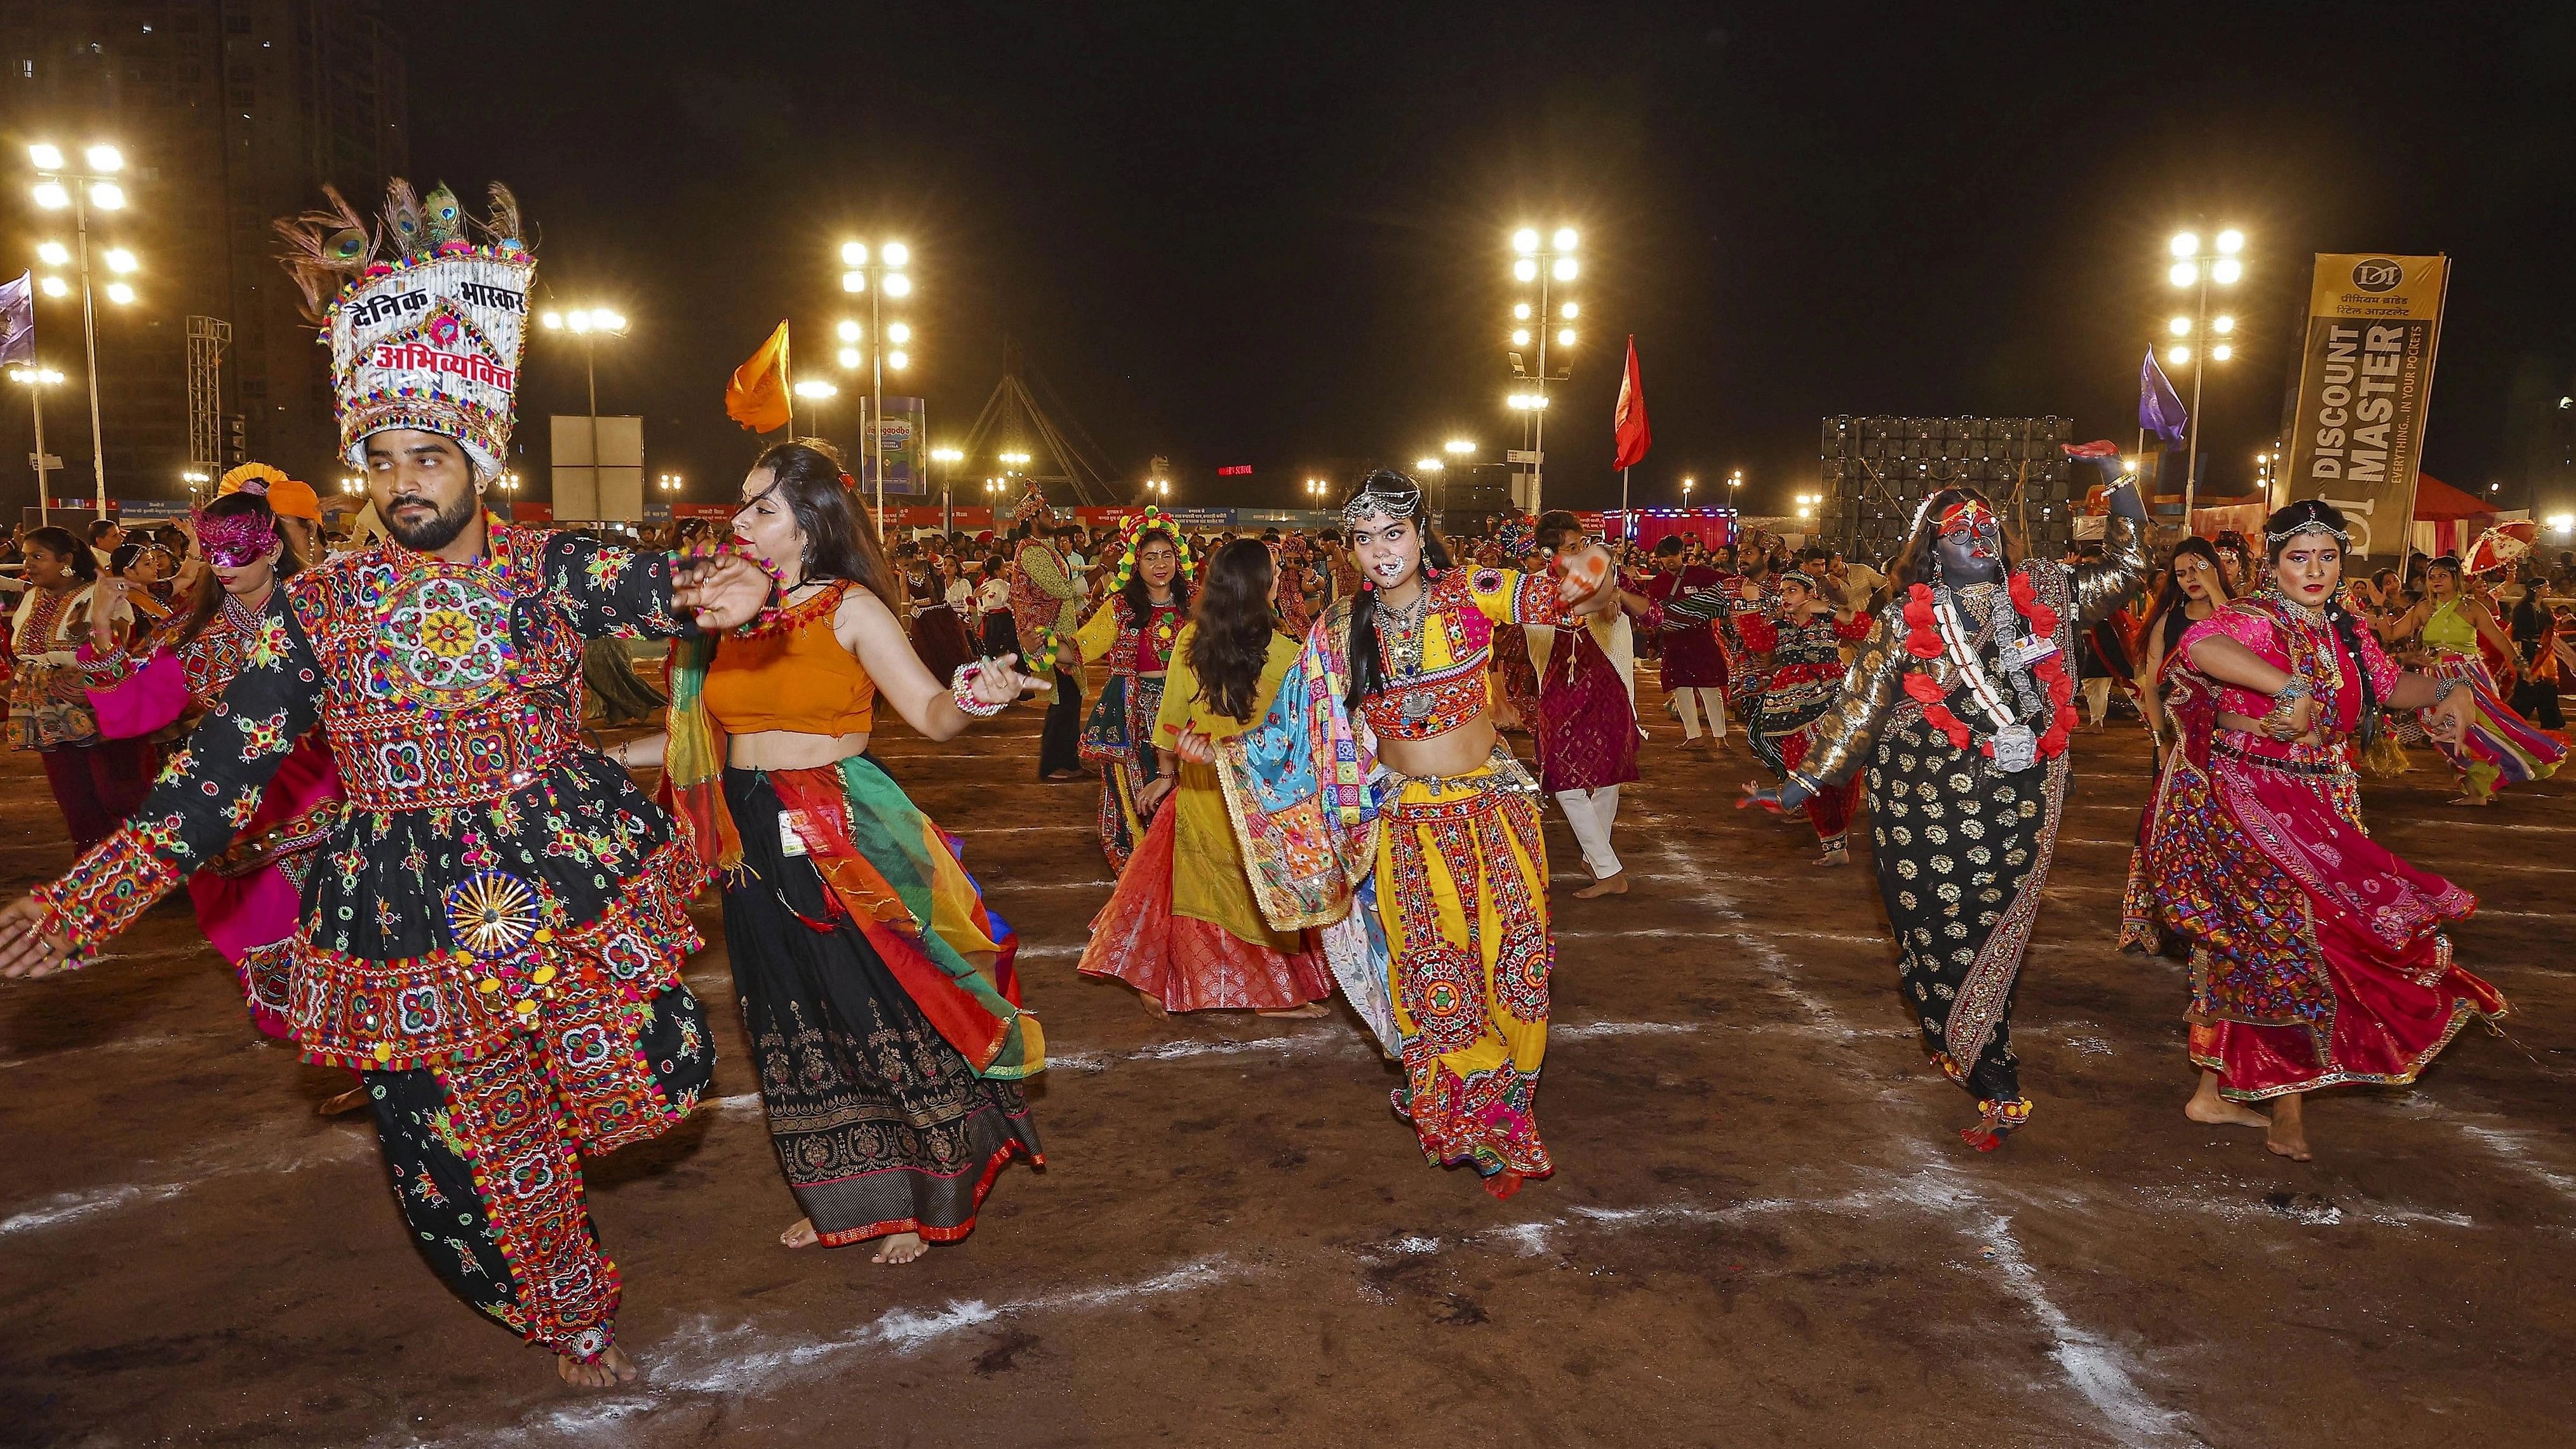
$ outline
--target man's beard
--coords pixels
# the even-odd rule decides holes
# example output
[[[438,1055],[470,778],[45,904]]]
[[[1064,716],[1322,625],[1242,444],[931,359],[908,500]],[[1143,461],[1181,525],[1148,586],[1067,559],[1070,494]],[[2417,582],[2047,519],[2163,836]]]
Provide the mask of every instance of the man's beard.
[[[405,548],[422,552],[433,552],[455,541],[476,515],[479,507],[479,497],[469,490],[450,508],[437,513],[423,523],[408,524],[391,508],[381,519],[390,537]],[[396,508],[405,503],[425,501],[413,498],[396,499]]]

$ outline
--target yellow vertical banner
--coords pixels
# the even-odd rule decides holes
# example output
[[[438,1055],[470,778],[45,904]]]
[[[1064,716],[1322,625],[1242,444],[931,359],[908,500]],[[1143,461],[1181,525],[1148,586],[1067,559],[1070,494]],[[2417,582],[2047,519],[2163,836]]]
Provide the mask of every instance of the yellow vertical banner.
[[[2384,254],[2319,254],[2316,259],[2300,378],[2288,441],[2288,461],[2274,488],[2273,506],[2310,498],[2322,498],[2344,512],[2352,528],[2354,553],[2377,558],[2401,559],[2407,546],[2449,272],[2447,256],[2392,256]]]

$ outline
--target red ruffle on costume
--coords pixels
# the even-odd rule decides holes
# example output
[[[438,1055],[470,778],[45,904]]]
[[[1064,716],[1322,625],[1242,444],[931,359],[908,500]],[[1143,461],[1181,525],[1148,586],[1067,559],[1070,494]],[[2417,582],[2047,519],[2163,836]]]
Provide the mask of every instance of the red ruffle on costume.
[[[1289,954],[1245,940],[1217,923],[1172,913],[1178,799],[1167,799],[1122,873],[1113,895],[1092,921],[1092,933],[1078,969],[1086,976],[1121,980],[1175,1012],[1210,1010],[1287,1010],[1330,998],[1335,985],[1325,958],[1309,936],[1303,949]]]

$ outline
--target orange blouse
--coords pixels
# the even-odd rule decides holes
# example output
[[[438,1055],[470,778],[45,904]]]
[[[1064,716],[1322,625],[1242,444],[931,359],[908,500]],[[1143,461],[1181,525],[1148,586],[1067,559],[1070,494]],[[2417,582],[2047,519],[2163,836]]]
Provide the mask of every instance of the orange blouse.
[[[731,735],[784,731],[834,737],[872,732],[876,685],[862,663],[838,641],[833,626],[838,607],[852,584],[834,583],[808,602],[782,610],[773,626],[754,634],[724,636],[705,677],[703,701],[710,718]]]

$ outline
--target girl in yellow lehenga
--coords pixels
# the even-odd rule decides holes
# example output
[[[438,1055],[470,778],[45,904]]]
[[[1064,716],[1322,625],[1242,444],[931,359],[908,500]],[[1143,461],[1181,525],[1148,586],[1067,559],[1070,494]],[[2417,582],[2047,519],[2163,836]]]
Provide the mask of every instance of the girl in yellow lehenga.
[[[1321,1014],[1334,982],[1310,931],[1271,928],[1255,898],[1218,774],[1216,740],[1234,738],[1267,717],[1300,652],[1297,643],[1272,628],[1275,570],[1266,545],[1248,538],[1227,544],[1211,559],[1195,622],[1180,632],[1149,742],[1160,763],[1138,794],[1138,805],[1152,821],[1126,865],[1111,899],[1097,915],[1079,969],[1085,975],[1123,980],[1160,1011],[1252,1009],[1274,1015]]]
[[[1151,736],[1180,632],[1190,613],[1189,583],[1193,570],[1186,546],[1160,510],[1150,509],[1129,523],[1111,592],[1083,624],[1074,638],[1083,659],[1104,661],[1110,673],[1080,738],[1080,759],[1103,771],[1099,821],[1103,849],[1113,869],[1123,870],[1144,833],[1147,811],[1138,796],[1158,778],[1159,765]]]
[[[1494,735],[1487,676],[1496,626],[1551,624],[1607,582],[1608,557],[1596,548],[1575,558],[1564,578],[1454,567],[1442,541],[1423,526],[1419,488],[1405,476],[1381,470],[1362,482],[1343,515],[1364,578],[1362,592],[1320,618],[1265,725],[1218,743],[1254,886],[1271,926],[1325,925],[1332,966],[1354,1004],[1402,1059],[1406,1082],[1393,1095],[1433,1164],[1471,1166],[1498,1199],[1553,1169],[1532,1112],[1545,1046],[1552,950],[1545,905],[1547,873],[1535,784]]]

